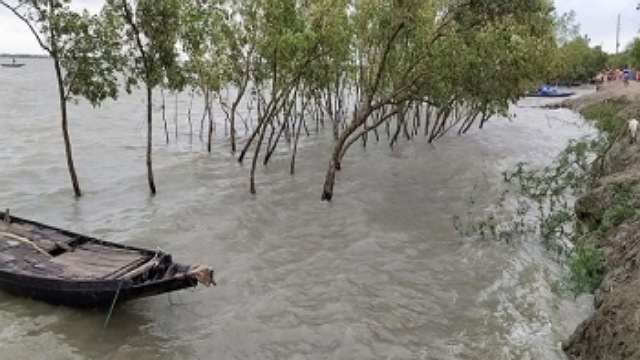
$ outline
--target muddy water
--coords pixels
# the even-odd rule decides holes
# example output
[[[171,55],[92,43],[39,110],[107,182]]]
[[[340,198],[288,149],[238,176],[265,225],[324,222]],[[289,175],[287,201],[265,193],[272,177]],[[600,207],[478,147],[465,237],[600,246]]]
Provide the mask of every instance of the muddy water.
[[[258,173],[258,197],[248,195],[248,169],[237,164],[222,141],[223,126],[218,124],[213,154],[207,154],[196,136],[192,144],[185,116],[189,100],[183,96],[179,101],[179,135],[165,146],[161,122],[156,123],[155,169],[159,193],[154,199],[148,196],[144,161],[145,147],[144,103],[140,96],[126,96],[95,111],[81,103],[71,109],[71,130],[80,181],[86,195],[77,201],[72,197],[63,155],[51,64],[45,60],[30,60],[23,69],[0,69],[0,207],[11,207],[12,213],[118,242],[161,249],[186,262],[214,265],[219,286],[155,297],[119,307],[104,330],[105,313],[62,308],[0,294],[0,359],[535,359],[564,359],[558,345],[589,312],[589,298],[559,299],[551,293],[551,286],[564,272],[534,243],[503,244],[462,238],[453,228],[452,215],[490,207],[501,190],[500,171],[520,161],[547,164],[568,140],[592,132],[576,115],[564,110],[551,111],[534,108],[545,100],[525,99],[512,108],[515,119],[492,118],[484,130],[474,130],[465,137],[447,136],[432,146],[421,140],[392,150],[383,144],[365,149],[355,145],[339,175],[333,204],[318,201],[331,143],[321,135],[304,140],[295,177],[288,176],[286,152]],[[173,102],[166,113],[173,129]]]

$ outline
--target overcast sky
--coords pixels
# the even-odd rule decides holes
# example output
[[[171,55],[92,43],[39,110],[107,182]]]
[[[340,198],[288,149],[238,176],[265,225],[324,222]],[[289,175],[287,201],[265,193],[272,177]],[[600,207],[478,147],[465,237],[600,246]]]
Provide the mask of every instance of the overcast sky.
[[[620,26],[620,51],[635,37],[639,35],[640,23],[640,11],[636,11],[636,6],[640,0],[554,0],[556,7],[561,14],[575,9],[577,15],[576,20],[581,24],[581,33],[588,35],[592,41],[592,45],[601,45],[606,52],[614,53],[616,49],[616,32],[618,13],[621,17]],[[19,53],[38,54],[43,53],[25,25],[14,19],[13,15],[4,7],[0,7],[0,53]],[[100,0],[73,0],[74,4],[94,10],[98,9],[104,1]]]
[[[616,32],[618,17],[620,14],[620,51],[624,50],[625,46],[635,37],[640,36],[640,12],[635,9],[640,0],[554,0],[555,6],[559,13],[564,13],[573,10],[576,12],[576,19],[581,28],[581,33],[589,36],[592,45],[601,45],[604,50],[611,53],[615,53],[616,47]]]

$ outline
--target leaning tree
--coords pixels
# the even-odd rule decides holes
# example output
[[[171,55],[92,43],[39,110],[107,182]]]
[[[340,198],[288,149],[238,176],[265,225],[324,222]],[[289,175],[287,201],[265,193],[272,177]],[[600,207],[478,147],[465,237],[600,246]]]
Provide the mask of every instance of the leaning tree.
[[[382,125],[395,121],[398,131],[410,137],[406,127],[413,105],[424,105],[428,110],[416,113],[425,119],[424,126],[431,142],[457,125],[465,131],[479,118],[486,119],[491,115],[506,109],[508,103],[518,98],[533,81],[544,78],[546,67],[544,60],[554,46],[553,37],[552,8],[547,0],[400,1],[371,0],[367,1],[354,1],[349,9],[354,28],[353,55],[359,74],[356,79],[357,96],[351,118],[335,142],[329,163],[322,194],[322,200],[332,200],[336,171],[340,170],[344,156],[355,141]]]

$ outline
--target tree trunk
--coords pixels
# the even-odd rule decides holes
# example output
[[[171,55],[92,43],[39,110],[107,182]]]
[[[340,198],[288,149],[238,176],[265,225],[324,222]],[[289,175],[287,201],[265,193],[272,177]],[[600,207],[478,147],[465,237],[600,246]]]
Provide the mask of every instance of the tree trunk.
[[[214,125],[211,107],[211,100],[207,99],[206,111],[208,119],[208,124],[207,145],[207,150],[210,154],[212,150],[212,139],[214,127]]]
[[[59,60],[56,55],[54,59],[54,65],[58,84],[59,102],[61,113],[61,124],[65,148],[65,151],[68,168],[75,196],[79,198],[82,194],[76,172],[72,152],[72,148],[68,128],[67,105],[64,88],[63,77]]]
[[[361,137],[362,141],[363,148],[365,148],[366,149],[368,137],[367,132],[363,132]],[[364,125],[365,129],[367,126],[367,122],[365,122]]]
[[[235,119],[235,113],[236,109],[232,104],[232,107],[229,121],[230,131],[230,141],[232,154],[235,154],[237,150],[236,138]]]
[[[250,147],[256,136],[258,135],[263,124],[259,122],[257,127],[254,130],[248,139],[240,153],[240,154],[238,158],[238,162],[241,163],[243,162],[244,158]]]
[[[322,195],[321,200],[325,201],[330,201],[332,200],[334,184],[335,184],[335,174],[337,169],[336,167],[336,163],[332,160],[330,163],[326,176]]]
[[[235,154],[237,150],[236,116],[237,109],[245,93],[248,86],[248,76],[246,76],[247,80],[242,83],[239,89],[235,99],[231,107],[231,112],[229,122],[230,120],[230,139],[232,154]],[[246,129],[246,123],[245,126]]]
[[[166,104],[164,92],[165,91],[161,91],[162,103],[162,116],[164,129],[166,141],[167,146],[169,143],[169,139],[168,126],[166,116]]]
[[[259,123],[260,135],[256,147],[254,151],[254,155],[252,159],[252,164],[250,172],[250,192],[252,195],[256,195],[255,176],[255,171],[257,166],[257,162],[260,151],[264,138],[266,131],[266,127],[268,124],[266,118]]]
[[[294,148],[293,148],[291,161],[290,168],[290,173],[292,176],[295,172],[295,164],[297,153],[298,144],[301,130],[303,125],[304,120],[303,115],[300,115],[299,122],[297,128],[295,129],[295,133]]]
[[[200,124],[200,127],[199,138],[201,142],[203,141],[204,129],[204,122],[208,112],[207,112],[209,101],[209,92],[208,90],[204,90],[204,107],[202,116]]]
[[[341,162],[346,150],[354,141],[350,141],[347,145],[347,141],[352,134],[361,126],[365,123],[375,108],[368,104],[366,104],[363,109],[358,110],[354,115],[354,117],[351,123],[341,134],[339,138],[335,143],[328,170],[325,179],[321,200],[331,201],[333,194],[333,190],[335,182],[335,172],[341,170]]]
[[[353,125],[348,129],[353,131],[344,132],[335,144],[331,159],[328,170],[326,175],[322,193],[321,200],[331,201],[333,194],[333,190],[335,182],[335,173],[341,169],[340,156],[342,152],[343,147],[348,137],[358,127]]]
[[[147,98],[147,145],[146,162],[148,174],[148,181],[151,195],[156,195],[156,188],[154,180],[153,170],[152,165],[152,88],[148,85],[146,86]]]
[[[175,98],[175,107],[174,118],[175,136],[176,141],[178,138],[178,94],[176,91]]]
[[[190,144],[194,143],[193,142],[193,127],[191,115],[193,102],[193,93],[191,93],[191,97],[187,116],[188,120],[190,136]]]
[[[276,149],[280,138],[284,131],[288,123],[287,122],[283,122],[277,135],[274,141],[272,142],[270,137],[269,143],[271,144],[267,147],[267,152],[265,157],[264,160],[263,165],[267,165],[269,161]],[[273,131],[272,134],[273,136]]]

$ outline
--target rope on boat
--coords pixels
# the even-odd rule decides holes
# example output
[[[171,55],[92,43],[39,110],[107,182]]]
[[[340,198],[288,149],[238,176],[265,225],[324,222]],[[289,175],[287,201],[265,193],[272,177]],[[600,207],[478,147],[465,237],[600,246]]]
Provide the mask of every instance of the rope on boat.
[[[121,277],[124,279],[131,279],[137,276],[147,272],[154,268],[160,264],[161,258],[159,258],[157,254],[155,256],[146,263],[126,273]]]
[[[25,237],[20,236],[10,233],[4,232],[0,232],[0,236],[8,237],[9,238],[25,243],[29,245],[39,252],[49,257],[53,257],[48,252],[44,250],[34,243],[29,239]]]
[[[120,282],[117,290],[111,305],[107,316],[104,323],[103,328],[104,330],[107,326],[109,322],[116,304],[118,296],[123,284],[124,280],[124,277]]]

